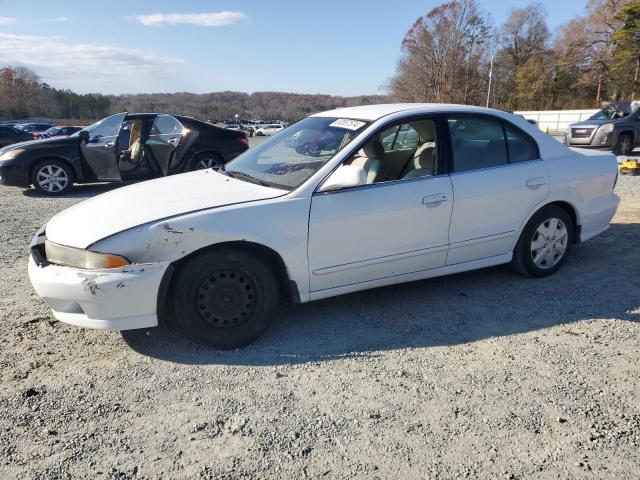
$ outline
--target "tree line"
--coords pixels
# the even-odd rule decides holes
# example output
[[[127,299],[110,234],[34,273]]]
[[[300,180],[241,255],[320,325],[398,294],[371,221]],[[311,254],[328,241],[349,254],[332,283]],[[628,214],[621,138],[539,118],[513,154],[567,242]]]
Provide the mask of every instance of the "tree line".
[[[407,32],[401,46],[401,54],[396,74],[389,83],[389,90],[394,99],[401,101],[458,103],[490,106],[507,110],[537,110],[599,107],[604,100],[633,100],[639,94],[640,40],[640,1],[592,0],[583,15],[572,20],[553,33],[549,29],[544,8],[538,3],[512,10],[503,25],[493,25],[487,12],[483,11],[474,0],[456,0],[438,6],[419,18]]]
[[[108,97],[98,94],[91,94],[81,95],[68,90],[58,90],[41,81],[36,73],[25,67],[7,67],[0,67],[0,120],[8,120],[32,117],[41,117],[61,119],[92,120],[106,116],[110,112],[111,101]]]
[[[277,119],[292,122],[316,112],[342,107],[366,104],[383,103],[390,100],[385,96],[362,96],[348,97],[270,92],[261,92],[250,94],[232,91],[201,94],[184,93],[117,95],[86,94],[82,95],[66,90],[58,90],[41,81],[37,74],[28,68],[7,66],[0,69],[0,120],[22,119],[32,117],[41,117],[55,119],[64,119],[72,123],[86,124],[115,113],[124,111],[135,112],[160,112],[184,115],[217,122],[234,119],[236,115],[243,119]]]

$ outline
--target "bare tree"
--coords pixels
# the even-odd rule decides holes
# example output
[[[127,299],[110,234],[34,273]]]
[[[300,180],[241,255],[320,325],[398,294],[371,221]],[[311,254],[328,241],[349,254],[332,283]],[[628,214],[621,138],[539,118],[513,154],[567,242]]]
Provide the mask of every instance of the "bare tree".
[[[402,43],[402,54],[398,64],[396,76],[391,80],[390,88],[394,97],[403,101],[464,103],[481,104],[484,83],[481,71],[486,59],[485,45],[490,35],[488,24],[485,14],[479,10],[474,0],[460,0],[446,3],[433,9],[417,20],[407,33]]]

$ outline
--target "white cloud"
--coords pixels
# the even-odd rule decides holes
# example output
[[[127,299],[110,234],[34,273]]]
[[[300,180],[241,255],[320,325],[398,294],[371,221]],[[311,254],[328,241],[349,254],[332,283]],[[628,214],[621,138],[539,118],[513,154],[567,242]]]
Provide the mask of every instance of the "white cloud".
[[[142,50],[116,47],[108,45],[84,44],[70,43],[59,38],[27,35],[0,34],[0,58],[3,64],[12,65],[22,65],[33,69],[46,81],[52,83],[57,87],[74,88],[85,91],[109,90],[113,82],[121,84],[130,82],[132,87],[139,88],[135,83],[162,75],[168,68],[181,62],[181,60],[158,56]]]
[[[166,25],[176,25],[183,24],[210,27],[218,27],[248,20],[247,16],[244,12],[238,11],[219,11],[221,12],[192,14],[162,14],[162,13],[146,15],[140,15],[133,18],[146,26],[155,27]]]
[[[39,21],[42,23],[63,23],[68,21],[69,20],[68,17],[57,17],[53,18],[46,18]]]
[[[12,17],[6,17],[0,16],[0,26],[5,26],[12,25],[16,23],[16,18]]]

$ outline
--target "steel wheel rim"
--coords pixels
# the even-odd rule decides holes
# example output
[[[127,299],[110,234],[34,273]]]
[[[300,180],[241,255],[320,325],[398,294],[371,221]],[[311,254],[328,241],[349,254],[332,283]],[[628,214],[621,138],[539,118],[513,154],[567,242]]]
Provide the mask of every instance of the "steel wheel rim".
[[[39,169],[36,176],[36,180],[39,186],[45,191],[52,193],[57,193],[64,190],[69,183],[69,178],[67,172],[62,167],[55,165],[45,165]]]
[[[253,281],[243,274],[232,270],[223,270],[212,273],[203,280],[197,290],[196,297],[196,306],[202,320],[211,326],[218,328],[232,328],[244,325],[252,316],[256,307],[256,287]]]
[[[565,255],[568,244],[568,229],[562,220],[555,217],[544,220],[535,231],[532,239],[530,248],[532,261],[538,268],[545,269],[550,269],[557,265]]]
[[[221,165],[216,159],[210,158],[204,158],[198,162],[197,169],[199,170],[212,168],[215,171],[221,171]]]

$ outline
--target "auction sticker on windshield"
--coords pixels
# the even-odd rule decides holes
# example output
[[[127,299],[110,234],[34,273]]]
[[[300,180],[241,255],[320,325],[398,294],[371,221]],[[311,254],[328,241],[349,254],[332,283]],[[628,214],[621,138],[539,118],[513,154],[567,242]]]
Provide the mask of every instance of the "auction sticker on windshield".
[[[349,119],[339,119],[328,125],[331,127],[341,128],[355,131],[359,129],[367,123],[365,122]]]

